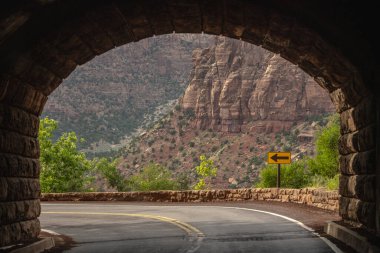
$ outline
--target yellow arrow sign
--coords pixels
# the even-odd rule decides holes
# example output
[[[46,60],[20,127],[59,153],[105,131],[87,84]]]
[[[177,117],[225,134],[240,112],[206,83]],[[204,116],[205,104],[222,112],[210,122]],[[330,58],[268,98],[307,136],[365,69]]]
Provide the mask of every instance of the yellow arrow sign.
[[[268,164],[290,164],[291,162],[291,153],[289,152],[268,152]]]

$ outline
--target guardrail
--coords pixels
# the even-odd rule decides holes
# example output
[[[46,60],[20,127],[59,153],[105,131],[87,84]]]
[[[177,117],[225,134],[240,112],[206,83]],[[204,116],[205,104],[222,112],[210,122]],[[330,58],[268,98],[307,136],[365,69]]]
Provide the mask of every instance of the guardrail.
[[[307,188],[300,189],[270,188],[245,188],[241,189],[227,189],[205,190],[170,191],[129,192],[81,192],[59,193],[45,193],[41,194],[41,201],[134,201],[157,202],[203,202],[238,201],[273,201],[297,203],[333,211],[338,211],[339,203],[339,195],[337,191],[328,191],[323,189]]]

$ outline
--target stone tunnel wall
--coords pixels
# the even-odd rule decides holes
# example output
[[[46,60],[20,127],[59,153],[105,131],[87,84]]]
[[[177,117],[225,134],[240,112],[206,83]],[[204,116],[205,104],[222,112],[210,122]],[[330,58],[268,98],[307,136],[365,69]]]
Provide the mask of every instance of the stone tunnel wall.
[[[38,218],[40,211],[39,160],[39,148],[37,139],[39,118],[49,94],[78,66],[115,47],[148,37],[175,32],[219,34],[253,43],[280,55],[305,71],[330,93],[331,98],[341,116],[341,135],[339,143],[340,161],[340,213],[344,220],[375,230],[376,204],[376,176],[375,134],[380,132],[375,123],[375,104],[380,103],[373,98],[372,87],[380,82],[374,78],[378,68],[372,50],[375,46],[362,40],[363,29],[345,21],[348,14],[353,13],[359,20],[367,15],[357,16],[357,8],[345,10],[346,5],[336,5],[339,1],[332,1],[328,12],[324,3],[317,1],[295,1],[293,11],[291,2],[267,1],[269,6],[258,4],[254,1],[183,1],[179,0],[161,1],[140,0],[136,1],[93,1],[88,5],[88,1],[30,1],[26,4],[14,4],[13,8],[4,7],[0,13],[0,233],[0,246],[37,236],[40,228]],[[380,221],[380,210],[377,215]],[[376,231],[380,232],[380,224]]]
[[[108,192],[78,193],[46,193],[41,195],[41,201],[136,201],[159,202],[201,202],[256,201],[271,201],[288,202],[308,205],[332,211],[338,211],[339,207],[339,195],[337,191],[328,191],[320,189],[307,188],[301,189],[288,189],[266,188],[250,188],[245,189],[231,189],[209,190],[203,190],[199,191],[195,190],[183,191],[162,191],[140,192]]]

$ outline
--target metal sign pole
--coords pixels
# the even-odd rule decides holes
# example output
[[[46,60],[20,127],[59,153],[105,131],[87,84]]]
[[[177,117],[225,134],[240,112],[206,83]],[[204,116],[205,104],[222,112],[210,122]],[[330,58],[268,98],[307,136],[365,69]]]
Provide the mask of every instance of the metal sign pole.
[[[280,170],[281,166],[280,168],[281,164],[278,164],[277,173],[277,188],[280,188]]]

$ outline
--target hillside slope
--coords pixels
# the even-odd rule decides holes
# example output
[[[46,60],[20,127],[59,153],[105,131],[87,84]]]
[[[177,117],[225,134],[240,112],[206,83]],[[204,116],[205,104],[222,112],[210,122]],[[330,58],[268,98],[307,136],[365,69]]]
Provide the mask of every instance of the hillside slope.
[[[199,162],[199,155],[204,154],[213,159],[219,168],[218,175],[213,179],[212,186],[218,188],[251,186],[257,179],[260,168],[265,164],[267,151],[292,151],[294,160],[306,154],[313,155],[314,149],[313,136],[326,122],[324,116],[333,112],[334,108],[327,93],[301,70],[278,56],[250,44],[224,38],[215,38],[215,42],[208,48],[193,50],[193,66],[189,85],[178,103],[168,115],[128,144],[122,152],[122,159],[119,168],[126,177],[138,172],[146,165],[151,162],[163,164],[173,171],[176,176],[185,180],[191,185],[197,179],[193,169]]]
[[[87,151],[109,151],[113,143],[119,143],[124,137],[129,135],[142,124],[145,115],[154,112],[157,106],[162,106],[182,95],[187,85],[192,65],[191,60],[192,51],[196,48],[200,48],[208,46],[213,37],[185,34],[159,36],[143,40],[137,43],[131,43],[114,49],[77,68],[49,97],[42,116],[48,116],[59,121],[58,136],[61,132],[74,131],[81,137],[85,138],[86,142],[81,144],[81,148],[87,148]]]

